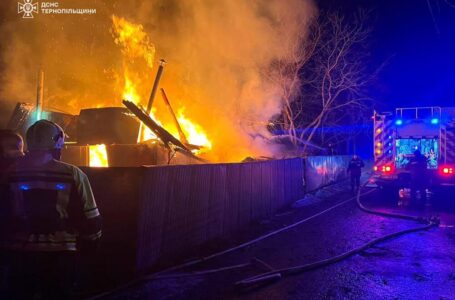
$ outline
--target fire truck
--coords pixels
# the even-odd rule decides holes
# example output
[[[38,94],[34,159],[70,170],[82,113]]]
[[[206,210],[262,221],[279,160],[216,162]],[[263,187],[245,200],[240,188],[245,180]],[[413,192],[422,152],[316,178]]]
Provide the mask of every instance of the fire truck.
[[[410,187],[410,180],[409,163],[413,158],[416,150],[426,157],[427,165],[427,172],[422,176],[427,176],[428,188],[438,191],[447,187],[455,188],[455,107],[448,108],[436,107],[412,107],[408,108],[396,108],[394,112],[388,112],[380,113],[375,111],[373,116],[374,124],[374,175],[373,179],[378,186],[385,190],[393,190]]]

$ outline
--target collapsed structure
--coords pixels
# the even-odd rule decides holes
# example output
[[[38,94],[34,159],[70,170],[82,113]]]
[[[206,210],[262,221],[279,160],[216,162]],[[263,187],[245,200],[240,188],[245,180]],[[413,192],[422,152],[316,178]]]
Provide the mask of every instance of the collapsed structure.
[[[18,102],[8,123],[7,128],[25,135],[27,128],[35,121],[39,119],[47,119],[60,124],[67,134],[67,141],[62,152],[62,160],[69,163],[80,166],[101,167],[128,167],[146,165],[184,164],[193,164],[207,161],[194,154],[203,148],[201,145],[193,145],[189,143],[183,131],[166,94],[162,87],[161,94],[172,116],[178,131],[179,138],[177,138],[152,118],[152,107],[164,66],[164,60],[161,60],[146,110],[127,100],[123,100],[124,107],[110,107],[82,109],[78,115],[72,115],[64,113],[43,110],[43,80],[44,74],[40,71],[36,105]]]

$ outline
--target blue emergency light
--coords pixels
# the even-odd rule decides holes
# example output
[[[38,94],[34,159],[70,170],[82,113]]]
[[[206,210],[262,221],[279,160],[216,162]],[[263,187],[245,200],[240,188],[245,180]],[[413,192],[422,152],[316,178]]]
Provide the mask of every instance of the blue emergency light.
[[[431,124],[435,125],[439,124],[439,119],[438,118],[434,118],[432,119],[431,120]]]
[[[55,184],[57,185],[55,186],[57,190],[64,190],[65,189],[65,185],[60,183],[57,183],[59,184]]]
[[[403,120],[402,119],[398,119],[395,121],[395,125],[400,126],[403,124]]]
[[[20,189],[24,191],[28,190],[31,188],[27,185],[23,184],[21,186],[20,184]]]

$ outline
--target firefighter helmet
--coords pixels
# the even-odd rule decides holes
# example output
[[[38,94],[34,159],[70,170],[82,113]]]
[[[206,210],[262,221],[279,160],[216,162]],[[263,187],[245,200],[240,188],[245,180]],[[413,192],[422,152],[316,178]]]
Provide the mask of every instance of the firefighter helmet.
[[[64,144],[64,131],[60,126],[53,122],[46,120],[39,120],[32,125],[26,132],[26,139],[28,150],[45,150],[62,149]]]

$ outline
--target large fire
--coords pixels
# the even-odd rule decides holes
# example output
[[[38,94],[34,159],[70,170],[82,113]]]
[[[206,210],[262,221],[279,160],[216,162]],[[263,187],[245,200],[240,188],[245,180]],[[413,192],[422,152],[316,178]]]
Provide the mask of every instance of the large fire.
[[[282,113],[284,92],[288,93],[288,84],[295,82],[286,71],[286,63],[292,64],[306,39],[317,11],[313,0],[266,0],[244,1],[221,0],[179,1],[151,0],[119,1],[105,0],[85,1],[98,12],[89,16],[44,16],[34,19],[32,25],[21,18],[10,18],[0,25],[0,33],[8,42],[0,51],[2,78],[0,92],[0,100],[14,103],[36,98],[36,70],[42,66],[46,74],[45,79],[44,107],[48,110],[62,111],[74,115],[87,108],[121,106],[124,98],[146,107],[153,84],[159,57],[168,61],[158,88],[164,88],[178,119],[180,110],[185,107],[184,116],[193,126],[180,119],[182,130],[174,130],[175,122],[158,92],[153,104],[155,119],[160,121],[178,139],[185,130],[188,142],[204,144],[206,152],[198,155],[213,162],[237,162],[249,157],[282,156],[282,148],[274,143],[271,134],[265,124]],[[154,136],[145,134],[141,141]]]
[[[124,60],[123,89],[123,99],[129,100],[137,104],[144,104],[141,96],[138,90],[138,84],[131,77],[138,78],[138,74],[131,75],[134,73],[128,63],[128,59],[135,58],[143,58],[147,65],[150,72],[153,67],[155,48],[151,43],[149,37],[144,31],[142,25],[134,24],[124,19],[113,15],[112,18],[115,43],[122,47],[122,52]],[[182,129],[186,136],[189,143],[201,147],[200,153],[212,148],[212,144],[201,126],[183,115],[184,108],[179,108],[178,120]],[[159,125],[167,129],[173,136],[178,137],[178,131],[174,124],[170,123],[163,123],[157,115],[157,110],[153,107],[150,115]],[[143,128],[142,123],[137,142],[141,142],[152,139],[156,139],[156,135],[147,128]]]
[[[139,91],[138,85],[142,82],[140,74],[134,70],[134,66],[129,61],[139,59],[143,59],[150,73],[152,69],[155,55],[155,49],[142,25],[132,23],[123,18],[112,15],[113,35],[115,39],[115,43],[120,46],[123,57],[123,73],[120,77],[123,81],[123,86],[122,99],[128,100],[139,105],[144,105],[142,99],[144,98]],[[185,108],[181,107],[177,117],[179,123],[185,135],[187,140],[191,145],[200,147],[201,148],[193,152],[199,154],[212,149],[212,144],[207,135],[200,125],[191,120],[183,114]],[[105,145],[92,145],[90,148],[90,166],[104,167],[108,166],[107,154]],[[150,117],[176,137],[179,137],[175,124],[169,123],[163,123],[157,115],[157,110],[154,106],[150,113]],[[138,143],[157,138],[155,134],[148,128],[141,124],[138,134]]]

